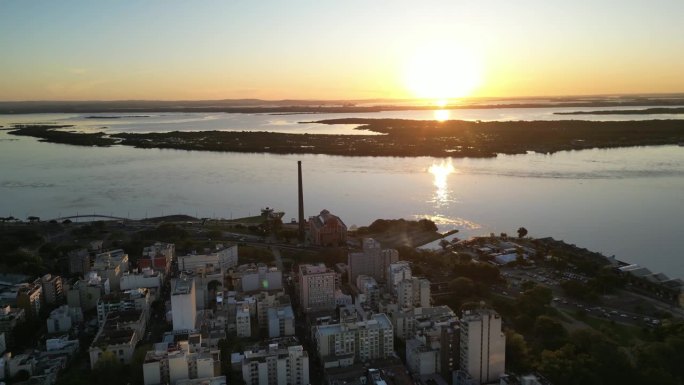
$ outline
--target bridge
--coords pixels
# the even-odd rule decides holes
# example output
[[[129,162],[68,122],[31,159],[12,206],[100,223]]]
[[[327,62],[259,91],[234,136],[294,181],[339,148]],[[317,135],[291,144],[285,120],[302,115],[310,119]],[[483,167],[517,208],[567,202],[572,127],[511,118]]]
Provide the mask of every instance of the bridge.
[[[107,215],[97,214],[80,214],[82,215],[65,216],[57,218],[52,219],[52,220],[59,221],[63,221],[68,219],[70,220],[74,219],[89,218],[103,219],[114,220],[130,220],[127,218],[119,217]]]

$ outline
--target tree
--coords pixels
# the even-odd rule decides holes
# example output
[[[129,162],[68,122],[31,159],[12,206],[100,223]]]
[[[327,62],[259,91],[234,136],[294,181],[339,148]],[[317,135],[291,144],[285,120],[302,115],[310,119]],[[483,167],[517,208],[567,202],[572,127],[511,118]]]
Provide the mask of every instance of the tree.
[[[529,354],[529,349],[526,341],[522,335],[512,330],[506,330],[506,362],[507,370],[517,373],[525,373],[531,371],[531,366]]]
[[[451,297],[459,300],[463,300],[472,297],[475,291],[475,286],[474,282],[470,278],[464,277],[459,277],[454,279],[449,282],[449,290],[452,292]]]
[[[516,301],[517,303],[517,307],[521,312],[533,317],[540,315],[545,312],[552,299],[553,295],[551,289],[541,286],[535,286],[521,294]]]
[[[548,316],[543,315],[536,318],[533,330],[534,335],[544,349],[558,349],[566,342],[567,332],[561,323],[554,319]]]
[[[517,231],[518,235],[519,238],[523,238],[528,234],[528,230],[524,227],[519,227]]]

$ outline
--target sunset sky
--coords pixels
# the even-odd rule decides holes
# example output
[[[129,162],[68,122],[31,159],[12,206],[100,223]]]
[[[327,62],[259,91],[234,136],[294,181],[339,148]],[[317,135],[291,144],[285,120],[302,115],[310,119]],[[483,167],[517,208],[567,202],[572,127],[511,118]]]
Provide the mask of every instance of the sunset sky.
[[[429,1],[42,1],[0,0],[0,100],[224,99],[229,98],[293,99],[430,98],[451,98],[463,96],[515,96],[684,92],[684,0],[605,0],[551,1],[547,0]]]

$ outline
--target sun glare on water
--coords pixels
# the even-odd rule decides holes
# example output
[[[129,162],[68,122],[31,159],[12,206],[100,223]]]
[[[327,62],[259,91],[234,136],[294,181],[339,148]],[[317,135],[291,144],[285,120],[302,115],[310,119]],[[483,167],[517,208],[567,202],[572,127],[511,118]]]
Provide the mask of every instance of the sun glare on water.
[[[417,49],[407,63],[404,70],[404,78],[407,89],[417,98],[432,100],[439,107],[445,107],[450,99],[459,98],[469,96],[481,84],[481,71],[480,66],[475,55],[453,44],[446,42],[434,42]]]
[[[440,205],[446,204],[450,201],[448,184],[447,181],[447,177],[451,174],[456,172],[450,158],[447,162],[443,160],[439,163],[434,163],[428,168],[428,172],[433,175],[433,183],[436,189],[435,193],[434,202]]]
[[[441,110],[435,110],[434,113],[434,119],[440,122],[442,122],[448,120],[450,116],[449,110],[439,109]]]

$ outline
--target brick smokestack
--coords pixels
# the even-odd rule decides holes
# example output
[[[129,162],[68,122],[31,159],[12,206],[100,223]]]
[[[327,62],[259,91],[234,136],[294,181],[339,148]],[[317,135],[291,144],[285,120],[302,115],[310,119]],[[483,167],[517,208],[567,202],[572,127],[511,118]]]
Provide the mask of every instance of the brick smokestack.
[[[302,177],[302,168],[301,161],[298,161],[298,205],[299,223],[298,221],[299,227],[299,239],[302,243],[305,239],[304,214],[303,186]]]

